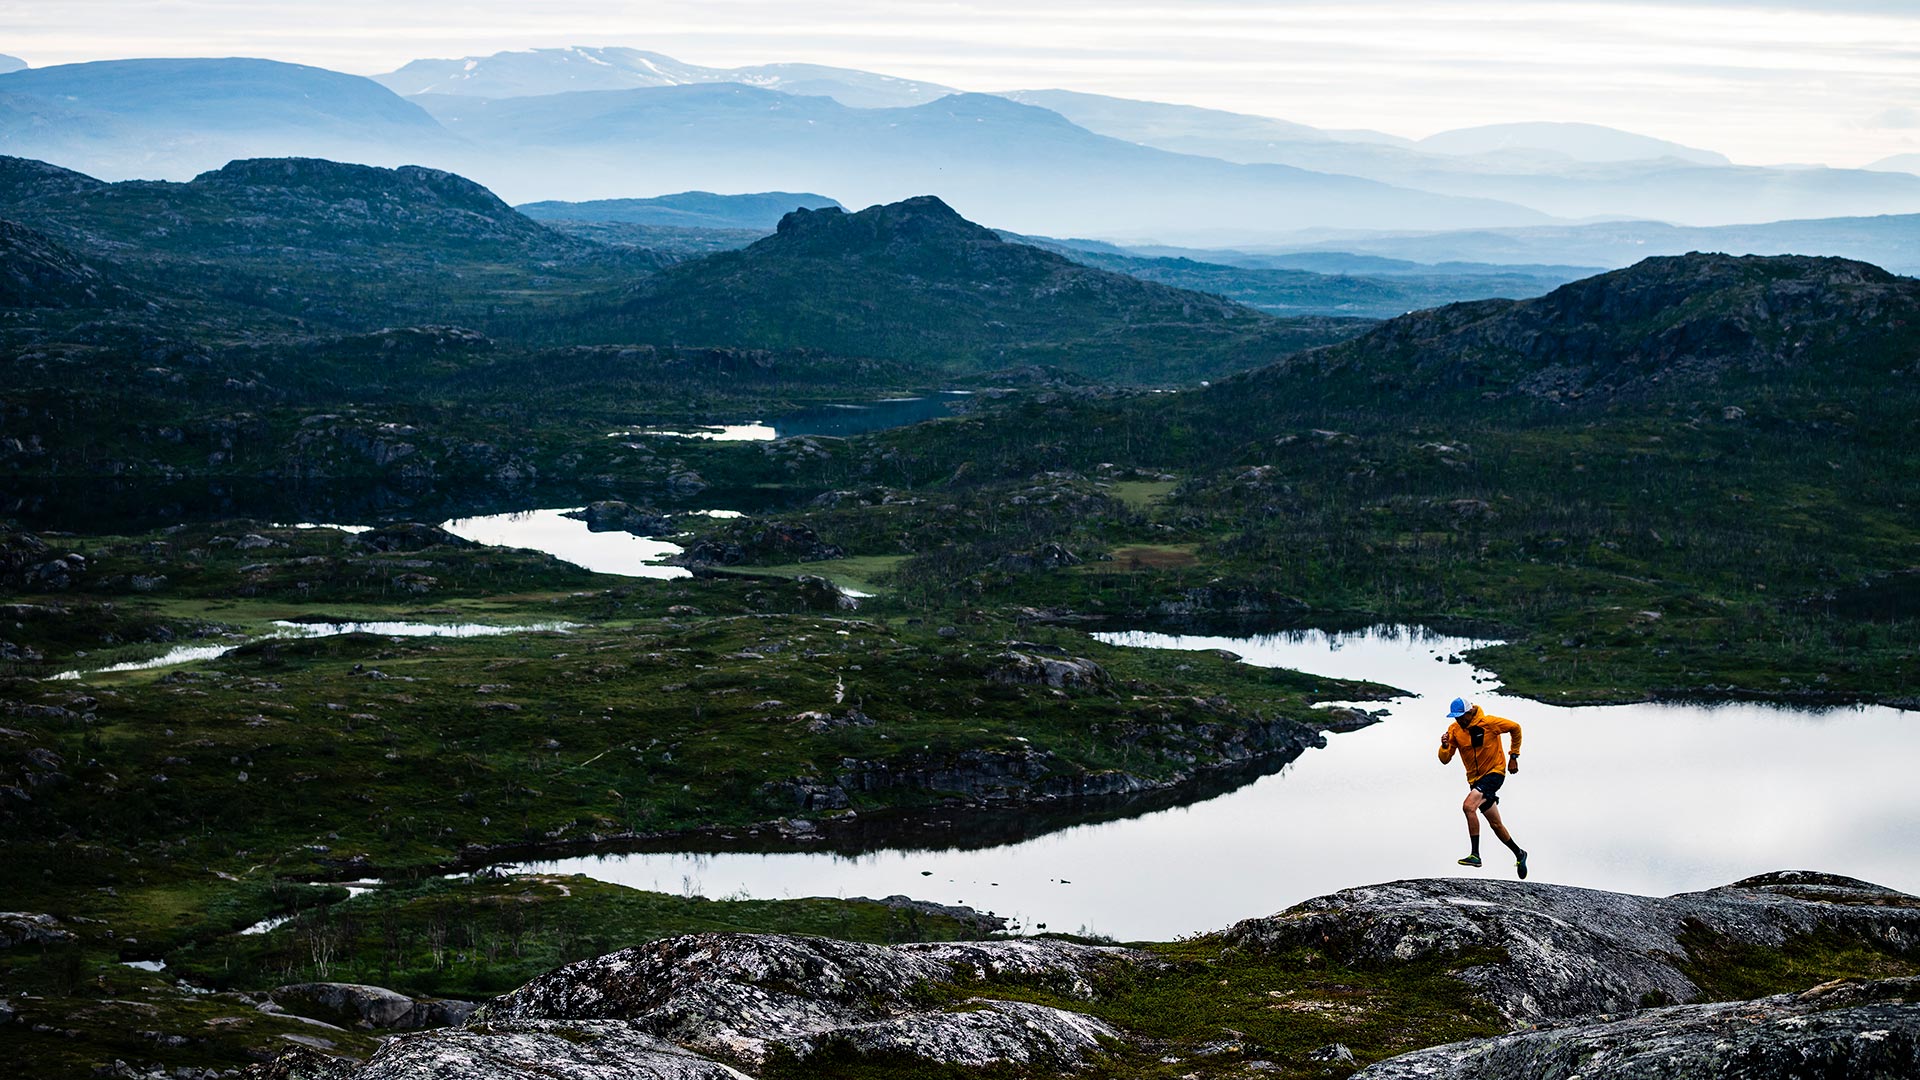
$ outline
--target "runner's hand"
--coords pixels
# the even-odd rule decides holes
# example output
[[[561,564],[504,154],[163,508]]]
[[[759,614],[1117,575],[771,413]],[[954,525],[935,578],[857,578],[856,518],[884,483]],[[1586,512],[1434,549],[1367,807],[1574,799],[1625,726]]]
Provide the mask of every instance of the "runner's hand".
[[[1508,773],[1517,773],[1520,766],[1517,754],[1509,754],[1509,764]]]

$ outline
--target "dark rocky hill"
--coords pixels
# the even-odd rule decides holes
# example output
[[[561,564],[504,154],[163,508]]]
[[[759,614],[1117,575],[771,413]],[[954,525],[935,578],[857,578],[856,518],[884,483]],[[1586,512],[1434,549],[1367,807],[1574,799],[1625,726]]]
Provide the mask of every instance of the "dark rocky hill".
[[[235,310],[270,313],[353,330],[412,323],[470,322],[505,305],[620,288],[634,275],[649,272],[659,261],[648,252],[611,249],[554,232],[510,208],[485,188],[453,173],[411,166],[389,169],[307,158],[238,160],[186,182],[130,181],[110,184],[32,160],[0,157],[0,214],[52,237],[84,257],[111,259],[142,288],[190,304],[205,318]]]
[[[449,172],[410,166],[388,169],[307,158],[242,159],[183,183],[136,181],[106,184],[38,162],[12,158],[0,160],[0,201],[15,215],[82,238],[165,250],[205,252],[224,247],[264,245],[309,249],[324,255],[343,245],[388,243],[412,247],[491,247],[495,255],[511,251],[532,257],[558,258],[581,253],[588,245],[564,238],[513,210],[484,187]]]
[[[726,252],[673,268],[642,284],[619,313],[618,330],[642,341],[746,347],[806,346],[853,356],[890,357],[979,372],[1034,362],[1054,363],[1085,376],[1170,381],[1245,367],[1355,332],[1355,324],[1323,322],[1305,330],[1215,296],[1176,289],[1081,265],[1055,253],[1003,240],[992,231],[966,220],[936,197],[923,196],[850,214],[833,209],[796,211],[783,218],[776,234],[737,252]]]
[[[1566,403],[1658,398],[1710,387],[1855,382],[1864,374],[1879,377],[1920,357],[1920,281],[1896,276],[1871,265],[1842,259],[1793,256],[1692,255],[1650,258],[1628,268],[1577,281],[1533,300],[1462,303],[1393,319],[1362,338],[1296,359],[1253,378],[1331,399],[1389,401],[1449,392],[1473,398],[1513,398]]]
[[[0,309],[121,307],[136,301],[137,297],[111,274],[91,265],[49,237],[11,221],[0,219]]]

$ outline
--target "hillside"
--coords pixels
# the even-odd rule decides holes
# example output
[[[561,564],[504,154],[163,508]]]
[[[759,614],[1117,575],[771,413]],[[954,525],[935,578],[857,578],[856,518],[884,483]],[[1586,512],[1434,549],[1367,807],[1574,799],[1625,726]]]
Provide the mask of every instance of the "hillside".
[[[782,219],[777,233],[746,248],[674,267],[643,283],[606,323],[615,333],[653,342],[752,347],[804,346],[852,356],[886,357],[943,365],[953,370],[982,371],[1033,363],[1057,364],[1087,376],[1153,382],[1212,375],[1353,332],[1345,326],[1296,328],[1217,297],[1175,289],[1080,265],[1058,254],[1003,240],[992,231],[964,219],[937,197],[925,196],[849,214],[833,209],[795,212]]]
[[[264,311],[353,328],[465,318],[500,304],[523,304],[590,289],[610,288],[657,263],[643,252],[618,253],[555,233],[513,210],[483,187],[454,174],[411,166],[393,170],[314,159],[237,160],[185,183],[134,181],[108,184],[36,161],[0,157],[0,213],[50,235],[79,252],[111,257],[148,288],[200,304]]]
[[[71,251],[46,236],[11,221],[0,219],[0,309],[116,307],[134,302],[134,294],[116,281],[114,276],[88,264]]]
[[[1293,359],[1254,378],[1286,383],[1290,392],[1379,406],[1390,400],[1451,393],[1478,399],[1564,403],[1663,399],[1708,392],[1817,390],[1825,394],[1863,379],[1883,380],[1889,368],[1910,364],[1920,343],[1920,283],[1863,263],[1831,258],[1701,255],[1649,258],[1629,268],[1574,282],[1533,300],[1460,304],[1394,319],[1359,340]]]

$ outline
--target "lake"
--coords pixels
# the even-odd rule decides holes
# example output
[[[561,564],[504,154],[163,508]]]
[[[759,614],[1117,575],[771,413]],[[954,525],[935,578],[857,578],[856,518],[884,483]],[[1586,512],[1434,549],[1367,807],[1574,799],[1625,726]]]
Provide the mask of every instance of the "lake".
[[[1409,877],[1513,874],[1512,862],[1488,830],[1483,838],[1486,869],[1472,872],[1454,864],[1468,849],[1460,803],[1466,783],[1459,761],[1442,767],[1435,756],[1447,701],[1461,694],[1525,727],[1522,767],[1501,792],[1506,823],[1529,853],[1533,880],[1660,895],[1724,884],[1755,873],[1791,868],[1833,871],[1920,893],[1920,785],[1912,780],[1920,755],[1920,716],[1877,706],[1804,711],[1756,704],[1557,707],[1502,695],[1487,672],[1445,660],[1484,642],[1401,627],[1218,638],[1134,632],[1099,635],[1124,646],[1237,652],[1249,663],[1383,682],[1409,691],[1379,724],[1329,739],[1279,772],[1204,802],[978,850],[893,848],[850,857],[827,853],[643,853],[522,863],[530,871],[582,874],[635,887],[715,897],[911,896],[1015,917],[1022,928],[1103,933],[1125,940],[1161,939],[1223,927],[1339,888]]]
[[[499,514],[454,519],[442,522],[440,527],[455,535],[482,544],[540,551],[593,572],[656,579],[670,579],[691,576],[685,567],[661,564],[659,560],[681,553],[682,547],[664,540],[617,531],[593,532],[585,521],[564,516],[578,507],[523,510]],[[724,515],[724,511],[713,511],[709,514]]]
[[[954,415],[953,404],[970,393],[965,391],[943,391],[920,396],[895,397],[860,403],[829,404],[809,407],[763,420],[669,428],[642,428],[611,432],[608,437],[661,436],[709,439],[719,441],[761,441],[802,436],[845,437],[893,428]]]

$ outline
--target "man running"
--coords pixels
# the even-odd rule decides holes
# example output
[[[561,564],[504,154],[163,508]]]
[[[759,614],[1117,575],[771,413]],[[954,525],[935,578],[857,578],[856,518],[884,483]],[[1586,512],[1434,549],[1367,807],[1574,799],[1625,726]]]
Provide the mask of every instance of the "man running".
[[[1497,837],[1514,853],[1519,878],[1528,877],[1527,852],[1517,845],[1504,825],[1497,807],[1499,790],[1509,772],[1518,772],[1522,732],[1519,723],[1483,712],[1478,705],[1469,705],[1463,698],[1453,699],[1448,714],[1452,722],[1442,735],[1438,755],[1441,764],[1449,763],[1457,749],[1467,774],[1469,791],[1462,805],[1472,847],[1471,854],[1458,860],[1459,865],[1481,867],[1479,814],[1484,814]],[[1511,751],[1502,754],[1500,734],[1511,733]]]

